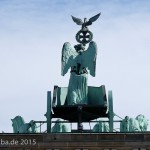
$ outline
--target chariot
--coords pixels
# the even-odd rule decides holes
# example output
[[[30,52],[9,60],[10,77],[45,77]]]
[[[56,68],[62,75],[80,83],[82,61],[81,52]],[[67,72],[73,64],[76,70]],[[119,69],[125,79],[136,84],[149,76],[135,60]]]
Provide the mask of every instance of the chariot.
[[[60,118],[68,121],[71,123],[78,123],[78,127],[77,130],[80,131],[84,132],[82,125],[83,122],[90,122],[93,120],[100,118],[108,118],[110,132],[113,132],[113,119],[114,115],[113,110],[113,102],[112,91],[108,91],[108,97],[106,94],[105,86],[103,85],[99,87],[96,87],[88,86],[88,103],[86,104],[82,104],[68,105],[67,102],[68,101],[67,96],[67,92],[68,88],[66,87],[62,87],[54,86],[53,97],[51,100],[51,94],[50,90],[47,94],[47,116],[46,114],[47,120],[47,127],[48,131],[46,132],[51,132],[51,126],[53,117],[54,118]]]

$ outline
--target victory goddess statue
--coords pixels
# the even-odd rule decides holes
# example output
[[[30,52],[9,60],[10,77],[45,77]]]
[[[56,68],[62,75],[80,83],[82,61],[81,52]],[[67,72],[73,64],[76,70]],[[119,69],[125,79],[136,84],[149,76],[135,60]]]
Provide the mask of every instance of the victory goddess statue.
[[[85,47],[81,44],[76,45],[74,50],[71,46],[70,43],[66,42],[63,47],[62,52],[62,75],[64,76],[67,72],[69,68],[71,68],[71,72],[68,89],[67,99],[68,105],[81,104],[87,104],[88,84],[87,86],[88,75],[89,71],[94,78],[95,74],[96,59],[97,51],[97,47],[95,42],[90,42],[89,46],[87,50],[85,50]]]
[[[88,74],[89,74],[94,77],[95,77],[96,58],[97,54],[97,46],[95,42],[93,40],[92,42],[93,34],[88,30],[87,26],[92,24],[100,15],[100,14],[97,15],[89,19],[89,21],[86,21],[86,18],[85,18],[83,23],[81,19],[76,18],[72,16],[73,21],[77,23],[78,25],[82,25],[82,29],[76,34],[76,39],[80,44],[75,45],[74,48],[72,48],[70,43],[68,42],[64,43],[62,50],[62,55],[61,64],[62,62],[61,69],[61,73],[63,77],[68,71],[71,67],[70,75],[71,73],[70,77],[68,89],[67,98],[67,104],[69,105],[82,104],[87,104],[88,100],[87,98],[88,92],[88,83],[87,85],[88,78]],[[88,42],[89,44],[89,45],[87,49],[85,47]]]

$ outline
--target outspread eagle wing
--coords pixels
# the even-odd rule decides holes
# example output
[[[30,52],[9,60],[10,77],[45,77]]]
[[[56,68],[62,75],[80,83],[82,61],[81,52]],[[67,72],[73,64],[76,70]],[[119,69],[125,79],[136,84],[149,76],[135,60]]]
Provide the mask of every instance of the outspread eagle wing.
[[[101,13],[98,14],[90,18],[89,21],[93,22],[97,20],[101,14]]]
[[[68,71],[68,70],[70,67],[75,65],[75,59],[78,54],[75,50],[75,49],[72,48],[70,43],[69,42],[65,42],[67,43],[64,43],[62,50],[61,66],[61,75],[64,76]]]
[[[84,52],[84,55],[83,60],[84,66],[87,66],[91,76],[95,77],[96,64],[97,50],[97,44],[93,41],[92,40],[89,44],[89,45],[88,49]]]
[[[83,23],[84,22],[80,19],[73,16],[72,17],[73,21],[78,25],[82,25]]]
[[[98,19],[101,14],[101,13],[98,14],[90,18],[88,22],[85,23],[86,26],[88,26],[92,24],[92,23]]]

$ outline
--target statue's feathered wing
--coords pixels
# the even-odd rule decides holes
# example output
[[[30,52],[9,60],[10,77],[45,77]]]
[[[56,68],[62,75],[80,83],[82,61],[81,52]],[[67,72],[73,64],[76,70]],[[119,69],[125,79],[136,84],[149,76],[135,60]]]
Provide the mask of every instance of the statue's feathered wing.
[[[62,50],[61,66],[61,75],[64,76],[68,71],[68,70],[71,66],[75,66],[75,59],[78,54],[75,50],[75,49],[72,48],[70,43],[69,42],[65,42],[67,43],[64,43]]]
[[[97,44],[93,41],[89,43],[89,47],[88,48],[83,54],[84,55],[83,58],[83,65],[87,67],[88,67],[88,69],[90,73],[91,76],[95,77],[96,65],[97,50]]]
[[[78,25],[82,25],[83,23],[83,21],[79,18],[75,18],[77,17],[72,16],[73,21]]]
[[[89,26],[90,25],[98,19],[101,14],[101,13],[98,14],[90,18],[88,22],[85,23],[85,26]]]

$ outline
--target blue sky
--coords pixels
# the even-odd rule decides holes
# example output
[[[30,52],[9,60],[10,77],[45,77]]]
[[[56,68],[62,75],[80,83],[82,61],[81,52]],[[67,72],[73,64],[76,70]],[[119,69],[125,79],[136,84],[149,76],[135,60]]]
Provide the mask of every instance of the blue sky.
[[[68,41],[73,45],[77,44],[75,39],[75,35],[80,28],[72,21],[71,16],[72,15],[83,19],[85,17],[89,18],[101,12],[100,18],[89,27],[94,35],[94,40],[98,46],[98,51],[96,71],[96,77],[94,78],[89,76],[89,85],[96,86],[105,85],[107,91],[112,89],[114,98],[114,109],[115,113],[122,117],[128,115],[131,117],[135,117],[139,114],[143,114],[150,120],[149,103],[150,97],[149,93],[150,77],[150,53],[149,49],[150,45],[150,1],[146,0],[120,0],[101,1],[99,0],[81,0],[83,1],[75,0],[70,1],[68,0],[0,0],[0,78],[0,101],[1,105],[0,114],[0,131],[8,132],[12,132],[11,121],[10,119],[15,117],[17,115],[21,115],[28,123],[31,119],[36,120],[45,120],[44,115],[46,111],[46,94],[49,90],[53,91],[53,85],[68,86],[69,73],[64,77],[62,77],[60,68],[61,64],[61,51],[63,43]]]

